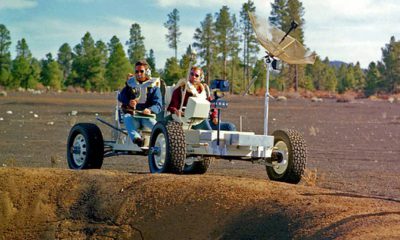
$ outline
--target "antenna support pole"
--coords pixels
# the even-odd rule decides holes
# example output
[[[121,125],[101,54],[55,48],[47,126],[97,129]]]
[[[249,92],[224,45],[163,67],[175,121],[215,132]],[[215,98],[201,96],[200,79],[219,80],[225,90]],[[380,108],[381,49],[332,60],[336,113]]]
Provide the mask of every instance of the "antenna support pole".
[[[270,70],[271,58],[269,54],[265,56],[266,72],[266,89],[265,96],[264,115],[264,135],[268,135],[268,121],[269,103],[269,86]]]

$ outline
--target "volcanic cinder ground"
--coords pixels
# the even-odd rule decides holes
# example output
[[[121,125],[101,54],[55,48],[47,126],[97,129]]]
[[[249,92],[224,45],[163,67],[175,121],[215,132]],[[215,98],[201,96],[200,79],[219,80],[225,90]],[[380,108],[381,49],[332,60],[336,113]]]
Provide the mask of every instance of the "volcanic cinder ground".
[[[147,158],[134,156],[105,158],[102,170],[76,171],[68,170],[66,162],[66,142],[71,125],[80,122],[95,122],[96,115],[111,121],[116,99],[113,94],[97,94],[49,93],[38,95],[26,93],[10,93],[5,97],[0,97],[0,177],[0,239],[24,239],[29,238],[52,239],[56,238],[131,239],[334,239],[374,239],[379,238],[396,239],[400,238],[400,126],[400,103],[362,99],[347,103],[341,103],[331,100],[315,103],[307,99],[292,99],[282,102],[270,100],[269,132],[279,129],[294,128],[302,133],[308,147],[308,158],[306,174],[300,185],[292,185],[269,181],[262,165],[239,161],[215,160],[206,175],[149,175]],[[252,131],[262,134],[264,98],[245,96],[228,96],[229,108],[221,113],[223,118],[239,126],[240,115],[243,121],[242,131]],[[100,124],[105,139],[110,137],[110,129]],[[71,115],[72,110],[79,113],[75,116]]]

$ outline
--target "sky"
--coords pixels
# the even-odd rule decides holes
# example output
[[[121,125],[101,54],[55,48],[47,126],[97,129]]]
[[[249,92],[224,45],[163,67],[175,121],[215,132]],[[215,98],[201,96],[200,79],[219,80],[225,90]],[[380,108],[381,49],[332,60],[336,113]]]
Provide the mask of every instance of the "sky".
[[[180,12],[180,29],[182,33],[178,49],[178,56],[182,55],[189,44],[193,43],[193,34],[208,13],[216,14],[225,5],[229,7],[231,13],[235,13],[238,20],[241,7],[246,0],[98,0],[0,0],[0,24],[4,24],[10,32],[12,41],[11,52],[15,57],[15,46],[18,40],[25,38],[34,57],[41,59],[49,52],[56,56],[59,48],[64,43],[69,43],[72,48],[79,43],[86,32],[90,32],[95,41],[101,40],[107,43],[115,34],[124,44],[129,37],[129,29],[134,22],[140,24],[145,41],[146,50],[153,49],[155,54],[157,68],[163,68],[166,59],[174,55],[174,50],[169,48],[165,37],[167,30],[163,25],[167,20],[167,15],[176,7]],[[383,0],[379,1],[371,0],[302,0],[305,11],[305,44],[311,50],[316,52],[320,57],[352,63],[359,61],[363,68],[367,68],[370,62],[381,60],[381,48],[387,44],[393,35],[397,41],[400,37],[400,0]],[[257,14],[267,18],[270,13],[272,0],[254,0]]]

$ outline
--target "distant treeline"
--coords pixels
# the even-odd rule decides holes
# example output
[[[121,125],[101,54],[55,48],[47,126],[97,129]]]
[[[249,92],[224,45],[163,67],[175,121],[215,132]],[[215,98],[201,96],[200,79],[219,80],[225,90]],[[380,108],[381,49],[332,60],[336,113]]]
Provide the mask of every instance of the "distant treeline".
[[[82,38],[81,42],[72,48],[68,43],[61,44],[56,57],[49,52],[44,59],[39,60],[33,57],[25,39],[18,40],[15,59],[11,59],[10,49],[11,41],[10,33],[5,25],[0,24],[0,85],[9,89],[50,87],[55,90],[62,90],[69,86],[79,87],[93,91],[110,91],[121,88],[124,84],[128,73],[132,72],[134,63],[140,59],[147,59],[153,71],[153,76],[161,76],[169,85],[186,76],[190,59],[190,47],[187,47],[185,55],[177,56],[181,33],[179,23],[180,19],[178,10],[174,8],[163,25],[169,30],[166,38],[169,47],[174,50],[175,55],[167,59],[163,68],[156,68],[154,49],[146,50],[140,25],[136,23],[131,24],[129,41],[121,43],[117,36],[113,36],[108,43],[94,40],[88,31]],[[208,13],[193,34],[193,45],[198,55],[196,64],[204,68],[207,83],[212,79],[219,78],[230,80],[233,94],[243,92],[251,80],[256,81],[249,92],[265,91],[265,67],[264,60],[259,58],[260,50],[247,13],[256,11],[253,1],[248,0],[242,7],[239,16],[234,15],[227,6],[223,6],[217,13]],[[271,87],[283,91],[297,87],[309,90],[322,90],[342,93],[349,90],[361,92],[370,95],[378,92],[387,93],[399,92],[400,83],[400,42],[391,37],[390,42],[382,48],[382,60],[376,63],[372,61],[366,70],[361,69],[360,64],[343,64],[339,66],[332,65],[328,58],[323,59],[317,58],[315,65],[299,66],[283,64],[279,73],[272,72]],[[271,24],[285,31],[289,29],[291,20],[298,21],[299,27],[290,34],[304,44],[304,7],[299,0],[276,0],[271,4],[272,8],[269,20]],[[128,49],[125,53],[124,46]]]

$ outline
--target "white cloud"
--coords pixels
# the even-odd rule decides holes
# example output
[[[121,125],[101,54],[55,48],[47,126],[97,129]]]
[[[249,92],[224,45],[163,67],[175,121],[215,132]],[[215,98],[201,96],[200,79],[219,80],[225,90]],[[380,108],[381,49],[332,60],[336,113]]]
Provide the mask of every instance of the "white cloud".
[[[182,7],[186,6],[193,7],[212,8],[219,4],[223,5],[227,5],[231,7],[236,7],[240,1],[234,0],[184,0],[157,0],[158,4],[162,7]]]
[[[391,36],[395,36],[399,37],[400,33],[399,28],[394,24],[400,22],[400,4],[394,0],[383,0],[378,3],[372,0],[356,0],[350,1],[346,0],[324,1],[318,1],[304,0],[306,26],[305,33],[305,41],[308,47],[315,51],[322,57],[328,56],[332,60],[341,60],[349,62],[353,62],[360,61],[361,66],[366,68],[370,62],[380,60],[381,56],[381,49],[389,40]]]
[[[175,8],[184,7],[191,7],[211,9],[217,11],[220,6],[226,5],[231,9],[234,11],[240,11],[240,8],[241,10],[243,4],[247,2],[247,0],[241,0],[243,1],[237,0],[157,0],[157,4],[162,7],[177,7]],[[265,0],[255,0],[253,1],[255,5],[257,10],[270,9],[270,5],[268,2],[267,4]]]
[[[0,3],[0,10],[5,9],[19,9],[28,8],[32,8],[37,6],[37,1],[35,0],[1,0]]]
[[[56,0],[59,2],[75,3],[91,3],[97,1],[95,0]]]

